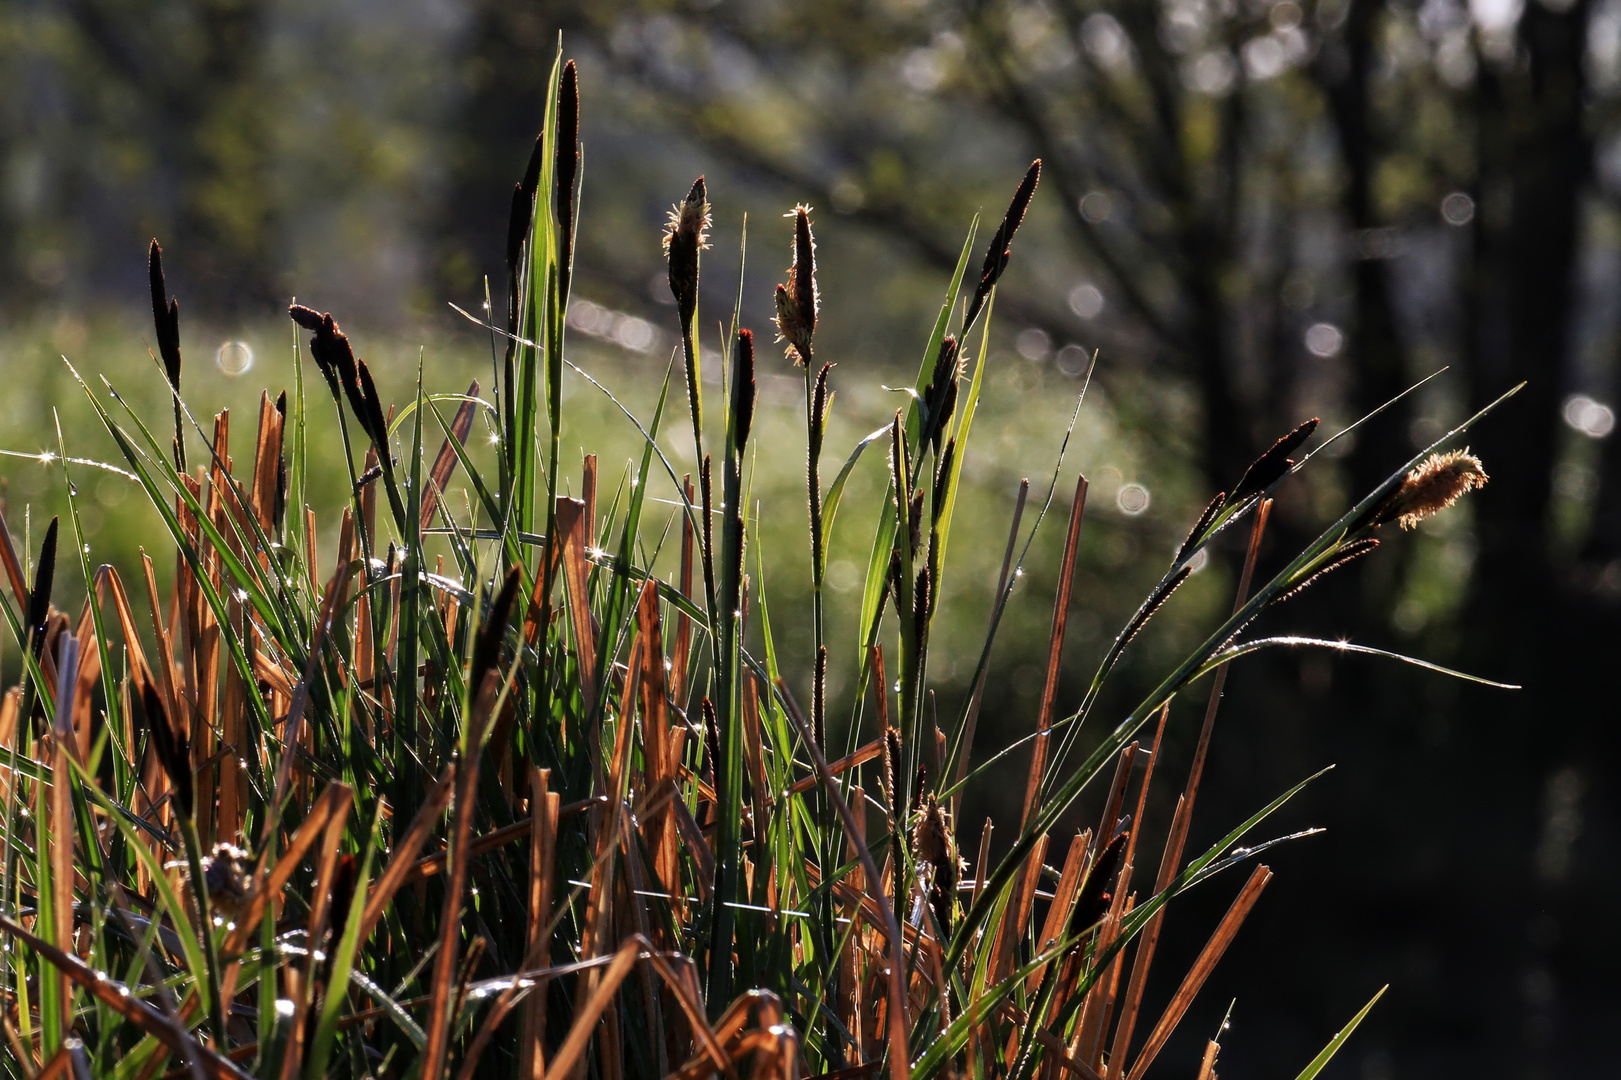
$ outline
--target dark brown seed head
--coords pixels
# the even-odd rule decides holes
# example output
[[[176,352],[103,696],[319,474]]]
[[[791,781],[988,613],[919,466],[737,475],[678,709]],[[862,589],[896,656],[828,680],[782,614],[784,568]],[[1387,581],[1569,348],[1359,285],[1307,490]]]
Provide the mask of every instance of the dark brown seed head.
[[[1147,598],[1123,631],[1112,649],[1117,652],[1128,645],[1158,610],[1191,574],[1194,569],[1190,566],[1185,566],[1173,575],[1163,580]]]
[[[790,288],[802,321],[810,333],[814,332],[818,312],[819,302],[815,263],[815,248],[809,215],[811,208],[807,205],[797,205],[792,212],[795,220],[795,240],[793,261],[789,276]]]
[[[287,455],[279,455],[277,459],[276,484],[273,506],[272,521],[272,531],[279,536],[282,531],[286,513],[288,482]]]
[[[685,329],[689,327],[696,309],[699,268],[699,251],[708,247],[707,234],[711,221],[704,177],[700,176],[694,183],[686,198],[672,209],[663,236],[663,246],[668,262],[668,280]]]
[[[328,933],[333,940],[341,938],[348,920],[356,893],[358,873],[358,862],[353,854],[346,854],[339,859],[334,871],[331,893]]]
[[[1106,914],[1111,898],[1109,891],[1118,870],[1130,832],[1129,828],[1117,832],[1098,857],[1088,873],[1072,915],[1069,933],[1078,934],[1095,925]]]
[[[912,838],[914,855],[919,861],[928,863],[936,867],[943,867],[954,860],[955,855],[947,813],[934,794],[930,793],[922,802],[919,820],[913,829]]]
[[[1173,565],[1180,563],[1188,558],[1218,512],[1227,502],[1226,493],[1218,493],[1205,509],[1187,536],[1179,549]]]
[[[952,929],[954,909],[962,865],[953,836],[949,814],[931,793],[925,803],[921,819],[914,834],[914,848],[918,858],[933,864],[934,874],[929,893],[929,901],[942,937],[949,939]]]
[[[154,326],[159,352],[168,382],[174,391],[180,390],[181,360],[178,330],[178,301],[167,296],[161,258],[161,248],[155,238],[149,247],[149,282],[154,320]]]
[[[311,332],[318,332],[323,325],[324,315],[304,305],[292,304],[288,310],[289,316],[302,328]]]
[[[523,243],[529,231],[532,202],[532,193],[526,193],[521,182],[514,185],[509,212],[509,224],[506,248],[506,257],[508,269],[509,332],[514,332],[517,315],[518,272]]]
[[[580,154],[579,147],[579,99],[576,63],[571,59],[564,66],[559,93],[554,152],[554,208],[560,231],[560,271],[563,276],[560,292],[566,295],[575,220],[575,192]]]
[[[972,325],[990,292],[1008,265],[1011,255],[1010,247],[1013,237],[1023,220],[1040,178],[1041,162],[1038,158],[1031,164],[1012,199],[1002,221],[992,239],[983,262],[979,280],[965,317],[964,328]]]
[[[485,623],[478,633],[471,658],[470,685],[476,687],[482,685],[485,673],[497,667],[505,634],[511,619],[514,604],[521,579],[521,568],[514,564],[491,602]]]
[[[827,745],[826,734],[826,696],[827,648],[819,645],[815,661],[813,678],[811,720],[813,735],[818,747],[825,751]]]
[[[330,335],[337,329],[329,314],[318,312],[306,306],[294,304],[289,307],[289,315],[298,326],[314,334],[309,343],[310,355],[326,382],[335,400],[341,399],[340,374],[335,364],[334,355],[337,349]]]
[[[922,402],[922,441],[931,444],[938,455],[941,438],[955,406],[957,395],[957,381],[960,373],[958,340],[949,334],[943,338],[931,376],[931,381],[924,391]]]
[[[914,491],[912,499],[909,505],[908,524],[908,533],[912,552],[915,557],[922,544],[922,528],[924,504],[926,493],[924,488],[920,487]]]
[[[884,730],[883,756],[882,760],[885,792],[888,800],[888,808],[892,826],[897,829],[902,827],[902,812],[898,782],[898,771],[902,758],[902,744],[899,730],[891,726]],[[878,687],[879,693],[887,693],[889,688],[882,686]]]
[[[722,764],[719,749],[718,723],[715,709],[710,699],[705,697],[700,700],[700,713],[703,726],[703,733],[706,753],[710,766],[712,782],[718,787],[720,780]]]
[[[809,437],[811,457],[816,458],[820,456],[824,436],[827,412],[830,402],[829,377],[833,364],[824,362],[819,371],[813,387]]]
[[[915,640],[921,643],[927,641],[929,625],[933,609],[933,578],[931,567],[927,563],[918,571],[914,584],[914,630]],[[919,492],[919,499],[923,493]]]
[[[777,328],[777,342],[790,342],[790,335],[799,333],[800,329],[797,325],[797,309],[792,296],[786,286],[779,284],[774,289],[775,316],[774,320]],[[785,356],[797,362],[801,362],[791,342],[785,349]]]
[[[931,504],[931,517],[934,522],[938,522],[949,494],[956,447],[955,437],[946,441],[939,455],[939,461]]]
[[[311,353],[323,370],[330,370],[329,385],[333,383],[340,385],[354,415],[368,434],[372,433],[364,390],[359,383],[358,366],[350,342],[330,314],[322,315],[321,323],[310,343]]]
[[[28,615],[28,627],[33,636],[32,650],[36,659],[40,657],[44,646],[54,579],[54,573],[57,551],[59,518],[53,517],[47,529],[36,566],[34,584],[29,596]]]
[[[364,410],[358,417],[370,435],[377,450],[380,462],[388,462],[388,437],[387,424],[378,393],[368,367],[363,359],[356,364],[358,387]]]
[[[713,563],[713,532],[714,506],[713,501],[711,455],[705,454],[700,466],[699,475],[699,483],[702,511],[702,543],[701,550],[705,565],[705,573],[712,579],[714,570]]]
[[[1399,486],[1371,511],[1365,526],[1377,527],[1395,520],[1404,529],[1411,529],[1422,521],[1451,506],[1463,495],[1485,485],[1489,479],[1479,459],[1465,450],[1433,454],[1407,475]]]
[[[554,173],[558,195],[558,205],[563,207],[562,196],[564,192],[572,193],[579,161],[579,132],[580,106],[577,69],[575,61],[571,59],[564,66],[560,82],[555,142]],[[570,193],[568,205],[572,208],[572,195]],[[559,220],[566,220],[560,211]]]
[[[755,372],[755,361],[752,331],[745,328],[738,331],[734,369],[733,401],[735,444],[736,451],[741,455],[748,438],[753,419],[757,390]]]
[[[190,764],[189,741],[184,733],[173,726],[161,696],[152,682],[147,680],[142,689],[142,711],[145,716],[154,753],[169,779],[177,807],[186,818],[192,817],[195,809],[193,776]]]
[[[518,312],[517,298],[520,260],[524,244],[530,234],[536,191],[542,166],[546,140],[543,134],[537,135],[520,181],[514,187],[510,207],[506,251],[508,271],[509,332],[515,331]]]
[[[902,413],[897,411],[891,423],[889,463],[897,517],[897,521],[906,522],[907,501],[912,479],[908,449],[904,433]]]
[[[1266,490],[1288,473],[1295,463],[1289,455],[1309,438],[1319,423],[1319,419],[1314,417],[1301,424],[1280,439],[1249,466],[1233,492],[1230,502],[1237,503]]]
[[[795,225],[792,255],[786,285],[778,287],[776,297],[778,340],[787,343],[789,357],[800,363],[809,363],[819,304],[815,267],[815,248],[809,215],[811,207],[799,204],[786,216],[794,218]]]

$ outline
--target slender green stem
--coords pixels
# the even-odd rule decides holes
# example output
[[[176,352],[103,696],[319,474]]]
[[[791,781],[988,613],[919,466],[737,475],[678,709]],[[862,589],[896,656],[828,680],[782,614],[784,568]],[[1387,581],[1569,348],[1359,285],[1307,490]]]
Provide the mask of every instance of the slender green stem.
[[[207,887],[202,864],[201,846],[194,818],[181,814],[181,830],[186,853],[192,894],[198,918],[198,934],[203,948],[208,977],[208,986],[200,989],[206,1006],[211,1036],[216,1046],[222,1050],[226,1047],[224,1021],[220,998],[222,982],[216,943],[214,935]]]
[[[825,646],[824,596],[823,591],[825,564],[822,499],[819,476],[819,465],[823,436],[823,417],[818,414],[816,398],[816,378],[811,357],[806,356],[803,363],[806,389],[807,454],[807,482],[812,573],[812,609],[813,649],[818,650]],[[815,730],[816,737],[825,741],[825,730]],[[826,752],[826,745],[820,748]]]

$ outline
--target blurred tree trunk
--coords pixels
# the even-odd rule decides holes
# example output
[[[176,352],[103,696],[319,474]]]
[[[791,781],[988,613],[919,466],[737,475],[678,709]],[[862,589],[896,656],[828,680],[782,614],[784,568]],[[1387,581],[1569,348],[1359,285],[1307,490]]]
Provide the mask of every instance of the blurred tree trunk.
[[[1577,277],[1582,203],[1591,175],[1592,147],[1583,126],[1586,87],[1584,77],[1588,5],[1584,0],[1560,12],[1538,3],[1528,5],[1517,32],[1524,65],[1505,73],[1483,62],[1479,79],[1480,201],[1475,238],[1473,347],[1468,365],[1471,408],[1479,408],[1522,380],[1527,384],[1523,392],[1471,438],[1488,463],[1493,480],[1477,504],[1479,555],[1471,589],[1474,632],[1485,650],[1511,648],[1518,657],[1545,637],[1532,635],[1552,613],[1551,493],[1559,446],[1559,403],[1570,382],[1573,325],[1579,293]]]
[[[97,92],[132,94],[149,129],[146,140],[159,157],[150,164],[161,187],[160,204],[167,203],[171,220],[150,222],[165,247],[173,249],[172,270],[190,298],[216,310],[237,310],[282,298],[271,272],[272,195],[269,182],[271,108],[262,80],[269,0],[193,0],[153,6],[119,0],[70,0],[66,7],[83,45],[98,62],[72,72],[90,115],[98,115]],[[96,76],[112,80],[114,87],[100,86]]]
[[[560,32],[573,42],[579,29],[574,4],[561,0],[522,4],[491,0],[467,0],[472,26],[457,73],[464,93],[457,121],[446,134],[447,189],[434,230],[434,264],[431,271],[440,292],[459,301],[482,294],[484,276],[489,278],[493,303],[504,306],[505,284],[504,248],[512,187],[521,176],[532,145],[543,123],[548,77]]]
[[[1374,179],[1379,150],[1369,92],[1376,65],[1376,39],[1386,7],[1384,0],[1352,0],[1339,40],[1327,43],[1316,65],[1318,80],[1323,87],[1339,143],[1343,164],[1342,213],[1351,232],[1352,277],[1354,289],[1354,321],[1346,337],[1349,414],[1364,417],[1408,387],[1410,377],[1403,347],[1397,333],[1390,295],[1389,262],[1369,233],[1382,225],[1374,199]],[[1404,455],[1411,416],[1410,402],[1404,401],[1361,427],[1348,463],[1352,491],[1361,494],[1381,483]]]
[[[1478,554],[1464,614],[1467,665],[1526,688],[1518,694],[1465,691],[1452,711],[1471,736],[1458,741],[1459,797],[1479,807],[1470,830],[1451,845],[1461,888],[1494,892],[1498,902],[1476,906],[1448,932],[1446,947],[1461,976],[1478,986],[1483,1018],[1515,1036],[1506,1049],[1529,1076],[1549,1060],[1558,1036],[1546,1006],[1527,1005],[1521,987],[1548,970],[1547,945],[1526,932],[1538,917],[1565,916],[1557,882],[1538,870],[1550,785],[1571,754],[1595,750],[1593,717],[1612,706],[1593,677],[1594,664],[1613,663],[1614,634],[1580,607],[1555,544],[1550,510],[1560,447],[1560,402],[1572,378],[1583,201],[1592,173],[1592,148],[1584,126],[1587,90],[1584,74],[1589,5],[1583,0],[1564,10],[1528,3],[1516,34],[1519,54],[1512,63],[1482,62],[1476,88],[1479,149],[1479,190],[1469,325],[1474,335],[1467,361],[1471,408],[1479,408],[1523,379],[1525,388],[1470,436],[1493,478],[1475,505]],[[1488,964],[1477,955],[1480,940],[1502,941],[1505,948]],[[1571,720],[1556,736],[1542,721],[1553,710]]]

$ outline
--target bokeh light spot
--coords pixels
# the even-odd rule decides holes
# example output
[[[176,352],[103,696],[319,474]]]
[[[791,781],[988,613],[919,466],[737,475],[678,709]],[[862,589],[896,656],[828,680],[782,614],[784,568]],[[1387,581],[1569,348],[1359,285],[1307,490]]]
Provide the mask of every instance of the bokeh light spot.
[[[1129,516],[1136,516],[1145,512],[1151,504],[1151,495],[1147,488],[1135,481],[1121,485],[1116,496],[1116,504],[1120,511]]]
[[[1343,347],[1343,334],[1338,327],[1328,323],[1316,323],[1307,329],[1304,336],[1305,347],[1314,355],[1326,358],[1336,356]]]
[[[245,341],[228,341],[220,345],[216,354],[216,364],[221,372],[232,377],[240,376],[246,373],[252,368],[254,357],[252,349]]]
[[[1578,394],[1567,397],[1562,407],[1562,415],[1566,424],[1574,430],[1590,438],[1603,439],[1610,435],[1615,427],[1616,417],[1613,409],[1583,394]]]
[[[1471,222],[1475,214],[1475,203],[1471,196],[1463,192],[1452,192],[1443,198],[1440,205],[1440,211],[1444,221],[1451,226],[1462,226]]]

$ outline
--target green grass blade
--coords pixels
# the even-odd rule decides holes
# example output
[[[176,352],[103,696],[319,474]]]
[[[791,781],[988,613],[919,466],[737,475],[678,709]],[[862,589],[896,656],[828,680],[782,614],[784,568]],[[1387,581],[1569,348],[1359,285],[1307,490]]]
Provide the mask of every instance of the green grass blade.
[[[1380,989],[1306,1067],[1295,1080],[1313,1080],[1330,1061],[1388,989],[1387,985]]]
[[[823,560],[830,545],[836,514],[847,480],[866,449],[874,443],[888,435],[890,426],[885,425],[864,436],[856,445],[823,495],[823,511],[824,531]]]

